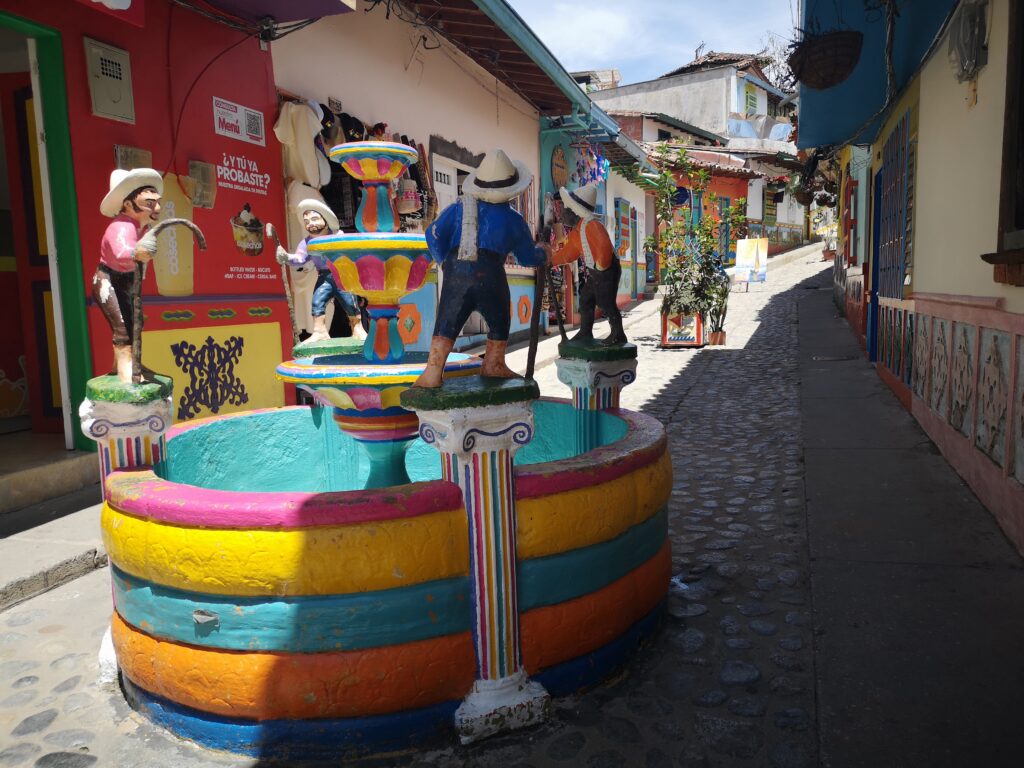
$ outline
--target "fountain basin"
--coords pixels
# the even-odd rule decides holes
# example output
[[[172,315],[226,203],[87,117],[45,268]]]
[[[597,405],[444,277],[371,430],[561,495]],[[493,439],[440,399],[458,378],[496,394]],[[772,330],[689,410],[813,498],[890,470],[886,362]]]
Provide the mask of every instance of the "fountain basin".
[[[399,177],[407,167],[418,160],[418,152],[414,148],[400,143],[379,141],[346,142],[335,146],[329,152],[330,159],[342,165],[348,173],[358,180],[365,182],[379,182],[390,181]]]
[[[408,483],[410,479],[404,468],[405,454],[408,444],[417,434],[418,422],[416,414],[400,405],[400,395],[413,384],[425,368],[426,352],[403,356],[402,362],[384,363],[368,363],[360,355],[344,354],[302,358],[281,363],[276,370],[277,378],[310,392],[319,403],[332,408],[334,420],[341,429],[359,442],[370,458],[371,468],[366,487],[379,487]],[[446,378],[454,378],[477,375],[482,364],[481,358],[458,353],[449,356],[444,369]]]
[[[475,680],[476,664],[471,635],[467,518],[457,486],[441,480],[437,452],[415,440],[407,461],[414,484],[373,490],[329,491],[310,435],[321,435],[323,465],[334,455],[358,456],[349,438],[328,425],[323,409],[286,408],[220,417],[176,428],[169,434],[169,461],[154,471],[115,472],[108,480],[102,527],[114,577],[114,640],[131,704],[175,732],[210,747],[274,757],[347,757],[414,746],[452,733],[452,714]],[[658,621],[671,573],[665,510],[672,484],[663,426],[651,417],[620,410],[601,414],[602,447],[573,456],[572,407],[564,400],[543,400],[535,405],[538,441],[520,451],[515,472],[518,523],[516,532],[523,664],[555,696],[595,683],[620,666]],[[277,489],[300,465],[314,470],[316,490],[256,491],[265,454],[279,459],[266,484]],[[283,435],[286,444],[271,445],[268,435]]]
[[[383,232],[373,233],[340,233],[311,239],[307,245],[309,252],[325,255],[334,266],[339,282],[345,290],[365,297],[370,304],[396,304],[403,296],[422,287],[432,263],[424,236],[420,234]]]

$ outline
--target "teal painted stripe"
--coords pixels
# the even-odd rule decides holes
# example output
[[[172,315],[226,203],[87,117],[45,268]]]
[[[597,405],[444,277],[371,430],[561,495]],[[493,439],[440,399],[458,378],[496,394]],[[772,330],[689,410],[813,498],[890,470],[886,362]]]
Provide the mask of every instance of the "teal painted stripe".
[[[410,642],[471,630],[471,613],[468,577],[434,581],[403,588],[345,595],[277,598],[211,596],[160,586],[127,574],[111,566],[115,605],[126,622],[158,637],[199,646],[236,650],[302,652],[363,649]],[[517,570],[520,612],[573,599],[597,591],[639,567],[658,552],[667,536],[667,512],[663,510],[611,541],[555,555],[521,562]],[[192,613],[198,610],[217,615],[217,622],[196,623]]]
[[[594,592],[621,578],[655,556],[663,545],[668,532],[667,509],[663,509],[649,519],[634,526],[615,539],[588,547],[522,562],[518,569],[518,584],[521,612],[574,599]]]
[[[398,589],[344,595],[270,599],[266,598],[205,595],[157,585],[111,567],[115,606],[126,622],[156,636],[200,646],[239,650],[306,652],[354,650],[416,641],[469,630],[471,618],[467,578],[432,581]],[[193,615],[196,610],[217,616],[217,620],[197,624]]]

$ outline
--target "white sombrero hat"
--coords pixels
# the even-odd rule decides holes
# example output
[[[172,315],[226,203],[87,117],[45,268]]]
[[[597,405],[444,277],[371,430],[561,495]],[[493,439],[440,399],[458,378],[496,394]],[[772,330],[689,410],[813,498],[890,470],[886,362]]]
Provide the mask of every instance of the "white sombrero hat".
[[[110,173],[110,188],[100,205],[100,212],[104,215],[110,217],[116,217],[121,211],[124,201],[133,191],[145,187],[154,187],[161,196],[163,192],[163,180],[160,174],[156,170],[148,168],[140,168],[130,170],[116,169]]]
[[[312,211],[321,215],[327,224],[329,229],[333,232],[339,230],[339,221],[337,217],[325,203],[315,199],[308,198],[299,202],[296,209],[300,218],[305,211]]]
[[[532,174],[524,163],[512,161],[500,148],[486,154],[478,168],[467,176],[463,183],[463,193],[485,202],[496,203],[506,202],[525,191],[532,181]]]
[[[571,191],[564,186],[560,188],[559,194],[564,204],[580,217],[587,218],[598,218],[597,207],[598,184],[591,183]]]

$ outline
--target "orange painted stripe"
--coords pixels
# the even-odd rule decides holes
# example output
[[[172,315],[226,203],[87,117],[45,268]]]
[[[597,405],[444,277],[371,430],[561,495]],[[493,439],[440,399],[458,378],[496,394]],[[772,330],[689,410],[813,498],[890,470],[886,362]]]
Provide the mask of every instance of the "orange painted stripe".
[[[390,345],[388,322],[387,318],[378,318],[376,321],[376,334],[374,340],[374,351],[377,356],[382,359],[386,357],[388,353]]]
[[[652,610],[665,597],[671,575],[671,557],[670,544],[667,540],[659,553],[638,568],[604,588],[583,597],[523,613],[520,617],[522,656],[524,665],[530,674],[595,650],[609,643],[621,635],[634,623]]]
[[[416,642],[359,651],[300,654],[228,652],[205,649],[159,640],[126,624],[115,611],[112,621],[112,636],[121,668],[131,681],[144,690],[196,710],[229,717],[260,720],[356,717],[424,707],[444,701],[463,699],[476,677],[472,639],[469,632]]]

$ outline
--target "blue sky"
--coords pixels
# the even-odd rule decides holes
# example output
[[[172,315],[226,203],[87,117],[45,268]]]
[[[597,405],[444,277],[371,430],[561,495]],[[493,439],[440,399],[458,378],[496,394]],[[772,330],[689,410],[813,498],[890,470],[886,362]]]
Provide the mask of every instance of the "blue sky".
[[[789,39],[793,36],[791,9],[795,12],[800,0],[617,0],[509,0],[510,4],[569,71],[616,68],[621,72],[623,84],[653,79],[692,60],[694,51],[702,41],[706,50],[733,52],[753,52],[760,49],[767,30]]]

